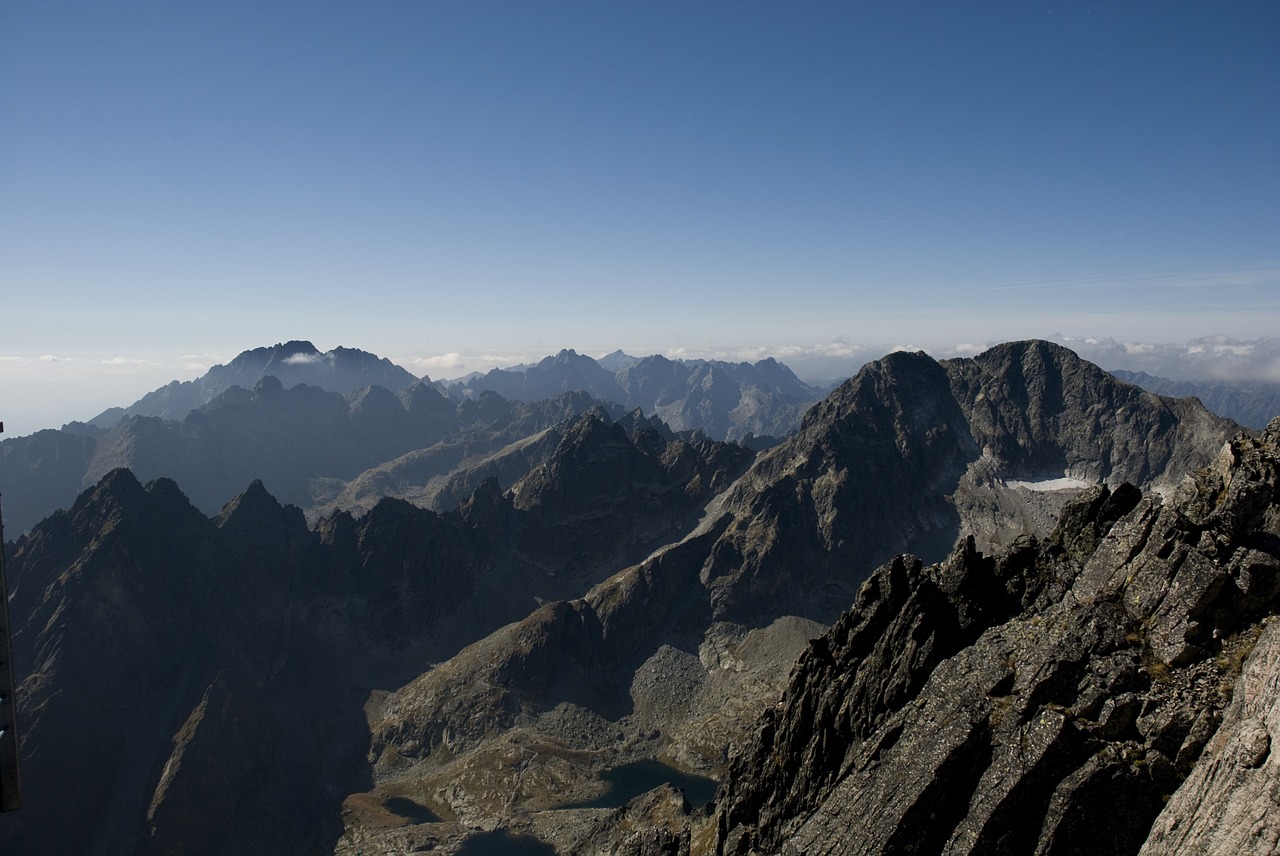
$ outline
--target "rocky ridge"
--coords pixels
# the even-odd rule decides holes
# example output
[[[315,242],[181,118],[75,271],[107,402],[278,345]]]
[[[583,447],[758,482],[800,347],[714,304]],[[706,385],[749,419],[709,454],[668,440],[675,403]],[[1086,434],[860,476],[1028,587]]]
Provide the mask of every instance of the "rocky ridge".
[[[762,717],[754,740],[735,757],[718,805],[716,853],[1078,853],[1273,852],[1277,834],[1269,792],[1276,780],[1267,749],[1272,702],[1264,689],[1277,679],[1273,616],[1280,602],[1280,430],[1277,420],[1259,441],[1242,435],[1184,483],[1169,502],[1133,490],[1099,488],[1069,506],[1053,536],[1025,540],[990,558],[966,541],[946,562],[928,567],[902,556],[870,577],[853,608],[801,657],[781,702]]]
[[[1224,381],[1202,380],[1195,381],[1177,380],[1152,375],[1139,371],[1113,370],[1112,374],[1121,379],[1161,395],[1173,397],[1197,397],[1210,411],[1234,420],[1244,426],[1259,430],[1265,427],[1271,419],[1280,414],[1280,384],[1273,381]]]
[[[794,430],[806,409],[820,397],[821,391],[802,382],[787,367],[770,358],[752,364],[707,360],[672,360],[657,354],[637,359],[617,352],[603,359],[611,368],[570,349],[531,365],[494,370],[453,386],[471,397],[490,390],[512,400],[534,401],[568,390],[583,390],[602,400],[617,402],[628,410],[639,408],[677,430],[700,430],[715,438],[737,440],[758,437],[782,437]]]

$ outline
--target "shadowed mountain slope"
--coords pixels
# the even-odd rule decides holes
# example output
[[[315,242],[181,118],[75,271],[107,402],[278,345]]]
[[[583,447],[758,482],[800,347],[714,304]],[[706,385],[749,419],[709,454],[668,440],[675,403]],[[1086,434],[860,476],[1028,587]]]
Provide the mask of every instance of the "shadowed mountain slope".
[[[256,481],[209,520],[167,479],[143,485],[127,470],[113,470],[75,502],[8,546],[26,807],[0,819],[0,848],[10,852],[159,853],[328,852],[340,832],[340,797],[367,782],[365,704],[376,692],[395,688],[473,640],[535,610],[540,602],[572,596],[692,525],[708,494],[739,475],[751,456],[738,446],[664,438],[643,422],[608,423],[595,411],[574,422],[540,477],[537,470],[518,507],[489,480],[457,511],[443,516],[388,498],[359,519],[337,512],[309,530],[299,508],[281,505]],[[546,516],[553,515],[566,541],[547,544],[540,536]],[[625,477],[636,478],[634,498],[624,499]]]

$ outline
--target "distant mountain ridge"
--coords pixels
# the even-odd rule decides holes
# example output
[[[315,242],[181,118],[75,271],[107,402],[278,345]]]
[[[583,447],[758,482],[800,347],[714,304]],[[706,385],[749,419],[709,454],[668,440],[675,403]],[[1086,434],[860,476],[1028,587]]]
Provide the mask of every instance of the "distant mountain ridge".
[[[262,480],[278,498],[314,514],[343,509],[368,510],[383,496],[404,497],[431,507],[438,492],[456,496],[460,484],[479,484],[469,474],[485,460],[601,404],[585,393],[566,393],[532,404],[508,401],[490,392],[473,401],[453,401],[432,384],[419,381],[398,393],[373,385],[345,395],[300,383],[287,389],[272,375],[266,375],[250,391],[234,385],[180,420],[130,415],[108,432],[95,436],[52,430],[3,442],[6,522],[12,534],[21,533],[59,508],[69,507],[77,494],[116,468],[129,467],[141,479],[168,478],[177,482],[197,508],[212,515],[252,480]],[[545,444],[508,458],[506,467],[491,472],[507,487],[552,451]],[[615,417],[622,414],[620,406],[612,405]]]
[[[1233,420],[1246,427],[1261,431],[1275,416],[1280,415],[1280,383],[1263,381],[1223,381],[1203,380],[1195,381],[1175,380],[1127,370],[1112,370],[1113,375],[1157,394],[1175,397],[1196,397],[1211,411]]]
[[[616,373],[569,349],[519,369],[502,369],[452,386],[417,378],[388,360],[358,349],[339,347],[323,353],[308,341],[294,341],[246,351],[193,381],[173,381],[124,408],[112,408],[90,421],[0,441],[0,486],[5,492],[10,531],[20,533],[56,509],[65,507],[112,468],[131,467],[142,478],[172,477],[199,508],[212,514],[250,479],[262,479],[279,498],[317,514],[343,508],[367,510],[383,496],[398,496],[435,508],[465,497],[486,471],[499,477],[504,489],[549,453],[549,441],[530,445],[533,435],[598,403],[610,407],[613,416],[638,409],[678,432],[701,431],[714,439],[740,439],[758,450],[792,430],[818,394],[771,358],[752,365],[630,357],[619,351],[609,356]],[[524,443],[499,460],[501,447]]]
[[[109,409],[88,421],[89,425],[106,430],[112,428],[127,416],[157,417],[168,420],[181,420],[192,410],[207,404],[233,386],[252,390],[263,377],[275,376],[286,389],[302,383],[343,394],[376,384],[395,393],[418,382],[419,378],[389,360],[358,349],[339,347],[321,353],[310,341],[290,341],[245,351],[225,365],[216,365],[198,379],[191,381],[175,381],[148,394],[127,407]]]
[[[716,438],[741,439],[751,435],[781,437],[796,429],[806,409],[821,397],[823,391],[801,381],[789,368],[770,357],[754,363],[732,363],[714,360],[674,360],[658,355],[636,358],[617,350],[598,361],[567,348],[532,365],[494,370],[455,385],[469,395],[491,390],[511,400],[533,401],[569,390],[583,390],[600,399],[617,402],[628,410],[638,407],[648,414],[656,415],[676,430],[699,429]]]
[[[720,439],[739,439],[747,435],[780,437],[795,429],[804,410],[824,392],[803,382],[788,368],[771,357],[754,363],[732,363],[715,360],[672,360],[659,355],[635,357],[618,350],[597,361],[570,348],[531,364],[495,369],[451,383],[436,383],[458,396],[475,397],[485,391],[495,392],[510,401],[534,402],[566,392],[584,391],[596,398],[658,415],[676,430],[699,429]],[[244,351],[226,365],[216,365],[195,381],[172,381],[125,407],[112,407],[84,423],[70,423],[64,429],[92,435],[92,429],[109,430],[129,415],[179,420],[234,386],[252,390],[263,377],[275,376],[286,389],[302,384],[345,394],[373,385],[398,393],[421,380],[387,359],[359,349],[340,347],[322,353],[309,341],[296,340]]]

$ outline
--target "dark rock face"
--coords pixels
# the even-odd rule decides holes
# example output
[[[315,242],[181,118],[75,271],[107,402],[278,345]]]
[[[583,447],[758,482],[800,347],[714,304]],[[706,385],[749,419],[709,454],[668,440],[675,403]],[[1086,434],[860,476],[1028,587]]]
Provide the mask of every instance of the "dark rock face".
[[[1236,660],[1257,636],[1262,619],[1280,604],[1280,432],[1278,421],[1260,441],[1241,436],[1168,503],[1102,488],[1069,507],[1057,532],[1043,541],[1027,540],[991,559],[963,544],[946,562],[929,567],[904,556],[878,570],[862,589],[854,607],[800,659],[782,703],[760,720],[756,740],[736,757],[719,801],[717,853],[1137,853],[1156,819],[1163,853],[1189,833],[1185,817],[1198,797],[1170,797],[1192,770],[1217,729],[1235,682]],[[1238,745],[1263,746],[1257,673],[1246,667],[1251,693],[1233,707]],[[1196,825],[1229,832],[1221,818],[1249,810],[1233,806]],[[1188,786],[1203,796],[1214,776],[1197,772]],[[1271,654],[1259,653],[1265,671],[1274,667]],[[1257,812],[1259,795],[1240,799]]]
[[[1276,809],[1276,788],[1280,778],[1280,759],[1274,745],[1280,734],[1280,625],[1273,616],[1263,627],[1239,678],[1235,681],[1232,702],[1192,772],[1161,813],[1140,853],[1147,856],[1201,853],[1228,856],[1235,854],[1274,854],[1280,847],[1280,822]]]
[[[1012,516],[1018,521],[1001,540],[1053,527],[998,506],[1012,493],[1005,480],[1073,474],[1082,483],[1136,484],[1169,489],[1186,473],[1203,464],[1237,426],[1209,414],[1193,402],[1168,401],[1119,382],[1067,350],[1043,341],[1000,345],[974,359],[937,362],[923,354],[896,353],[869,365],[808,413],[796,437],[763,455],[726,503],[735,517],[707,567],[717,615],[748,618],[751,603],[781,601],[785,608],[830,623],[848,606],[869,570],[897,552],[910,551],[931,562],[943,558],[977,516]]]
[[[1039,341],[998,346],[970,360],[954,360],[947,363],[958,401],[970,418],[975,440],[1013,473],[1069,473],[1096,480],[1120,479],[1138,484],[1151,484],[1171,463],[1181,472],[1193,467],[1180,457],[1195,453],[1201,444],[1185,442],[1197,431],[1223,424],[1189,402],[1156,399],[1135,386],[1115,383],[1110,375],[1058,345]]]

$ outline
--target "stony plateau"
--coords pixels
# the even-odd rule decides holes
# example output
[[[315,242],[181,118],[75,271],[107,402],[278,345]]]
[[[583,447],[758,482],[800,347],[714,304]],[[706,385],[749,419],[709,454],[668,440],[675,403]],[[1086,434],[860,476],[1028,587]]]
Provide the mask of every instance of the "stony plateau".
[[[1233,688],[1276,598],[1276,428],[1255,440],[1194,402],[1166,399],[1124,383],[1048,342],[1015,342],[960,361],[899,352],[869,365],[808,412],[793,437],[763,452],[674,431],[650,415],[577,398],[586,405],[513,443],[438,452],[471,462],[448,481],[458,506],[431,511],[386,497],[360,516],[329,510],[311,522],[256,483],[210,520],[167,479],[146,485],[119,469],[8,547],[32,794],[55,793],[67,779],[94,809],[71,818],[52,799],[15,821],[0,817],[0,845],[71,852],[462,852],[485,839],[555,853],[1004,852],[1137,852],[1170,793],[1214,752],[1228,766],[1262,745],[1265,692],[1234,715]],[[718,779],[723,787],[705,810],[668,785],[593,805],[639,761]],[[426,395],[418,412],[442,420],[464,408],[519,408],[489,391],[450,409]],[[399,417],[374,393],[341,401],[375,423]],[[1245,803],[1195,823],[1218,830],[1259,804],[1235,787]],[[1128,812],[1084,823],[1119,798]]]

